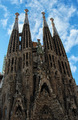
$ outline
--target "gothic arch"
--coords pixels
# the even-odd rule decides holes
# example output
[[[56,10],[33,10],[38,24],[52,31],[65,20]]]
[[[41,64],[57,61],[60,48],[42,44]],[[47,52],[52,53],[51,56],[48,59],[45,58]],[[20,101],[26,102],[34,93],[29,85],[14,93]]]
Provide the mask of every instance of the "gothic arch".
[[[15,115],[17,115],[17,117],[20,113],[21,117],[23,115],[23,111],[21,106],[18,104],[17,108],[16,106]]]
[[[39,88],[39,92],[40,94],[43,84],[46,88],[47,90],[47,87],[50,94],[53,92],[53,91],[50,84],[48,77],[46,78],[45,76],[44,78],[40,80]]]
[[[41,89],[40,93],[44,91],[44,89],[46,93],[47,91],[50,96],[50,91],[46,83],[44,83],[41,88]]]
[[[26,117],[23,103],[22,99],[19,97],[14,101],[14,103],[13,108],[11,112],[13,113],[11,116],[11,120],[20,120],[25,118]]]

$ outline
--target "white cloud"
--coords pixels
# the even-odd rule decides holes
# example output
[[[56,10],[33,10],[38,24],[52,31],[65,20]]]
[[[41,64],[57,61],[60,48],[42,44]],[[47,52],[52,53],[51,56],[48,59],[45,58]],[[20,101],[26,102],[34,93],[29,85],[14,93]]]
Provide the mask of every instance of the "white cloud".
[[[7,31],[8,35],[11,35],[11,33],[13,29],[14,23],[11,25],[10,25]],[[21,22],[19,25],[19,33],[21,33],[23,28],[23,24]]]
[[[43,43],[42,39],[43,33],[42,32],[42,28],[43,27],[39,28],[39,32],[37,36],[37,40],[38,39],[42,40],[40,41],[42,45]]]
[[[77,67],[70,62],[71,71],[74,73],[76,72],[77,68]]]
[[[67,52],[69,52],[70,49],[77,44],[78,44],[78,39],[77,35],[78,33],[78,29],[72,29],[72,25],[70,25],[70,21],[71,17],[73,17],[77,10],[76,9],[76,8],[71,5],[66,5],[61,2],[61,3],[56,0],[46,0],[44,5],[44,1],[43,0],[39,0],[38,2],[38,0],[34,1],[27,0],[26,3],[26,7],[31,9],[28,14],[29,14],[30,28],[31,28],[32,40],[35,41],[36,41],[37,38],[40,38],[42,42],[42,20],[43,22],[41,12],[44,11],[47,13],[44,15],[48,17],[46,17],[47,21],[48,25],[49,23],[51,34],[52,32],[52,28],[50,20],[51,17],[55,18],[54,19],[55,25],[60,36],[62,40],[64,45]],[[21,31],[23,26],[22,25],[24,21],[25,15],[25,13],[21,13],[19,17],[19,31]],[[11,0],[12,4],[17,4],[22,3],[25,1],[23,0]],[[57,4],[57,8],[55,7]]]
[[[71,70],[73,73],[76,72],[77,68],[76,65],[78,61],[78,57],[76,57],[73,55],[69,58],[69,62],[70,64]]]
[[[78,57],[75,57],[73,54],[69,59],[69,61],[76,62],[74,63],[78,62]]]
[[[23,2],[23,0],[20,0],[20,4],[24,3]]]
[[[24,0],[6,0],[8,1],[12,4],[18,5],[23,3]]]
[[[72,47],[76,45],[78,45],[78,29],[71,29],[70,31],[70,35],[68,36],[66,41],[65,42],[65,47],[67,52],[69,52]]]
[[[35,23],[33,28],[33,26],[30,27],[32,27],[31,31],[32,35],[32,40],[37,40],[37,36],[40,37],[38,36],[41,23],[41,21],[39,21],[36,17],[33,22]]]
[[[13,27],[14,24],[10,25],[7,31],[8,35],[12,35],[11,34]]]
[[[23,23],[25,18],[25,13],[20,13],[19,18],[19,23],[23,22],[21,23]]]
[[[19,17],[19,22],[18,20],[19,27],[18,25],[19,29],[19,33],[21,33],[23,28],[23,26],[25,15],[24,13],[21,13]],[[11,26],[10,24],[7,31],[9,36],[10,35],[11,35],[12,30],[14,25],[14,24],[13,22]],[[15,22],[15,21],[14,20],[14,22]]]
[[[41,39],[42,37],[41,38],[40,33],[34,33],[39,29],[41,28],[41,24],[38,24],[37,24],[38,26],[37,28],[36,25],[36,22],[34,22],[34,19],[38,20],[37,21],[37,23],[39,23],[40,23],[40,20],[42,24],[42,19],[40,14],[42,10],[43,11],[48,11],[46,12],[50,15],[48,17],[45,13],[45,16],[47,16],[48,21],[47,21],[50,27],[51,34],[52,32],[52,28],[50,20],[51,17],[55,18],[54,19],[55,25],[60,36],[64,44],[65,48],[67,52],[75,45],[77,44],[74,44],[78,42],[77,41],[72,43],[70,47],[69,48],[70,43],[72,26],[70,26],[70,18],[73,17],[74,13],[75,15],[76,9],[77,8],[75,8],[71,5],[70,7],[65,5],[65,4],[59,2],[59,5],[57,0],[53,0],[51,3],[51,0],[48,1],[48,0],[45,1],[45,6],[43,0],[38,1],[38,0],[34,1],[31,1],[30,3],[30,0],[26,6],[31,8],[31,9],[30,13],[32,10],[31,16],[32,22],[30,23],[34,23],[34,27],[33,30],[31,26],[31,32],[33,32],[32,34],[32,38],[35,38],[35,36],[40,36]],[[73,38],[73,41],[75,41],[76,33]],[[57,8],[54,7],[54,5],[56,5],[57,3]],[[36,19],[36,17],[33,17],[34,16],[37,16],[38,19]],[[70,35],[67,33],[70,32]],[[32,16],[32,14],[33,12],[33,16]],[[69,41],[69,46],[68,44]],[[40,19],[39,17],[40,15]]]
[[[19,1],[18,0],[11,0],[11,2],[10,0],[11,4],[17,4],[15,5],[19,4]]]
[[[0,20],[3,27],[4,29],[7,25],[7,23],[8,19],[2,19]]]
[[[19,33],[21,33],[23,28],[23,24],[19,24]]]
[[[5,14],[4,12],[4,17],[6,17],[10,14],[9,13],[6,6],[5,6],[1,4],[0,3],[0,8],[4,10]]]
[[[2,13],[0,13],[4,16],[1,17],[0,21],[4,29],[6,29],[4,28],[8,25],[7,24],[9,17],[10,14],[8,10],[7,11],[7,7],[1,4],[0,3],[0,8]]]

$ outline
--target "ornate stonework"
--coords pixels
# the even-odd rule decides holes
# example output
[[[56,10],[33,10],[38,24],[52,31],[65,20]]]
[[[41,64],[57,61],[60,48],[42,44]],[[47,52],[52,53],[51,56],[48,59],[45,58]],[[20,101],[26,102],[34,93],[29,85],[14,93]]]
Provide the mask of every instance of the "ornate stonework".
[[[72,76],[68,60],[66,54],[65,50],[62,43],[55,26],[53,19],[51,19],[52,23],[53,31],[53,38],[52,36],[49,29],[48,25],[46,21],[45,14],[46,13],[42,12],[43,16],[43,47],[41,44],[39,39],[38,38],[38,42],[32,42],[30,29],[28,17],[28,11],[29,10],[25,9],[25,18],[22,33],[19,33],[18,26],[18,13],[16,13],[16,17],[15,22],[9,42],[6,60],[5,73],[4,75],[2,88],[0,90],[0,120],[78,120],[78,93],[75,81]],[[19,42],[19,37],[21,37],[21,39]]]

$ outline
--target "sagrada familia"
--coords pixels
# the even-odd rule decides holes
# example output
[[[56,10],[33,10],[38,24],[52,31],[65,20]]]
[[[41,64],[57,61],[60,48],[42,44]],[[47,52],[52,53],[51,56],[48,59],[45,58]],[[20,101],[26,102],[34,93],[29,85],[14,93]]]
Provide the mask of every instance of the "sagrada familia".
[[[24,21],[22,33],[19,33],[18,20],[19,13],[16,13],[16,16],[14,26],[11,34],[9,43],[7,53],[5,68],[5,74],[4,74],[2,87],[0,90],[0,120],[78,120],[78,96],[76,88],[76,84],[71,72],[69,62],[64,48],[54,23],[54,19],[53,18],[49,19],[51,20],[53,35],[51,35],[48,25],[46,21],[45,14],[46,13],[42,12],[43,18],[43,46],[41,45],[40,40],[39,38],[37,42],[33,42],[31,39],[31,35],[28,17],[28,9],[25,9],[25,19]],[[19,38],[20,36],[21,40]]]

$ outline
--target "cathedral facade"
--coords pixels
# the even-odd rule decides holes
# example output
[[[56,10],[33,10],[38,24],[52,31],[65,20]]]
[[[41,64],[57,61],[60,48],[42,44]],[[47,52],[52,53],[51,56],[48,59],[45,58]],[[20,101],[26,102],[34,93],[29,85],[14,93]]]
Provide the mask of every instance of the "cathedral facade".
[[[16,13],[16,16],[14,26],[11,34],[7,52],[6,63],[5,68],[5,72],[3,80],[3,84],[1,89],[0,92],[0,120],[78,120],[78,93],[77,93],[75,80],[73,78],[70,68],[66,53],[58,33],[54,23],[54,19],[52,18],[50,19],[51,21],[52,26],[53,30],[53,35],[51,35],[48,25],[46,21],[45,14],[46,13],[42,12],[43,18],[43,47],[41,44],[39,39],[38,38],[38,42],[32,42],[30,29],[28,17],[28,11],[29,10],[25,9],[25,19],[24,21],[22,33],[19,33],[18,20],[19,13]],[[21,40],[18,40],[20,36]]]

